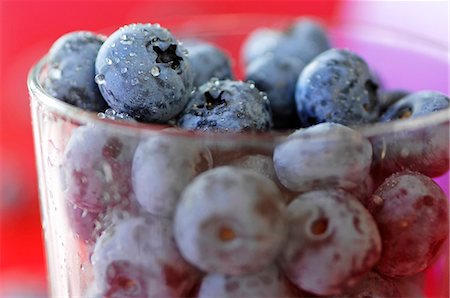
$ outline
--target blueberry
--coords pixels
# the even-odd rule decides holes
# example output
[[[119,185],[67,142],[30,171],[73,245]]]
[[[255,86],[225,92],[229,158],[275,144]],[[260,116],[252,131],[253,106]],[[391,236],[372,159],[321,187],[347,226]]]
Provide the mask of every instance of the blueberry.
[[[399,290],[394,282],[390,279],[386,278],[375,272],[371,271],[355,286],[350,289],[343,295],[338,297],[345,298],[386,298],[409,297],[414,297],[412,296],[401,296]]]
[[[327,50],[331,47],[327,34],[325,30],[320,23],[312,19],[306,18],[299,18],[290,25],[282,34],[281,38],[277,41],[277,45],[273,51],[276,56],[295,57],[307,64],[311,61],[318,55]]]
[[[210,151],[205,147],[189,142],[183,142],[183,140],[174,136],[161,136],[154,136],[142,141],[139,145],[134,156],[132,171],[132,181],[134,190],[138,201],[145,210],[156,215],[167,216],[171,216],[175,208],[182,191],[197,174],[212,167],[212,159]]]
[[[379,91],[380,112],[380,114],[384,114],[389,107],[393,105],[401,99],[405,97],[410,94],[410,92],[403,90],[399,89],[389,90],[383,90],[383,89]]]
[[[233,79],[233,77],[230,59],[225,52],[216,46],[209,43],[195,40],[190,41],[188,40],[183,43],[184,47],[188,50],[188,55],[194,74],[194,86],[198,87],[198,86],[202,85],[214,77],[220,80],[229,79]]]
[[[225,166],[210,170],[198,176],[183,192],[175,214],[174,227],[175,238],[182,254],[188,261],[205,271],[236,275],[256,273],[272,263],[280,251],[285,239],[286,228],[284,218],[284,206],[281,195],[276,186],[272,181],[250,170],[239,169]]]
[[[365,208],[351,195],[343,191],[330,190],[308,192],[297,197],[288,207],[289,240],[285,246],[281,258],[281,265],[288,278],[301,289],[319,295],[335,295],[340,294],[357,283],[378,261],[381,251],[381,240],[374,220]]]
[[[91,258],[93,267],[96,287],[103,297],[179,297],[185,295],[199,279],[199,273],[191,266],[185,262],[177,250],[172,233],[172,222],[161,218],[146,216],[148,217],[132,217],[123,219],[116,222],[106,230],[98,240]]]
[[[297,110],[302,124],[306,126],[322,122],[334,122],[343,124],[349,126],[377,121],[379,110],[378,93],[377,91],[378,87],[373,80],[369,69],[365,61],[357,55],[347,50],[331,49],[321,54],[305,67],[298,79],[296,89],[295,97],[297,106]]]
[[[104,37],[87,31],[80,31],[66,34],[57,40],[52,46],[48,54],[47,75],[43,82],[44,89],[51,95],[63,101],[83,109],[91,111],[102,111],[108,107],[99,90],[94,80],[95,74],[95,61],[98,52],[105,39]]]
[[[361,202],[365,205],[364,202],[366,202],[371,196],[375,190],[375,182],[371,175],[369,175],[359,184],[358,184],[356,188],[350,191],[350,193],[354,196]]]
[[[241,49],[241,55],[243,60],[246,65],[250,64],[253,60],[268,53],[272,52],[279,42],[281,36],[281,32],[273,29],[265,28],[258,28],[249,34],[249,35],[244,42]]]
[[[187,101],[192,89],[193,76],[189,61],[186,56],[186,51],[168,30],[157,25],[145,24],[132,24],[121,28],[109,36],[100,49],[96,61],[96,81],[104,98],[112,108],[118,112],[127,113],[135,119],[146,122],[166,122],[176,116],[183,108]]]
[[[401,295],[398,296],[403,297],[426,297],[424,292],[425,278],[425,273],[424,272],[410,276],[407,276],[399,278],[392,278],[395,285],[398,289]]]
[[[259,174],[273,181],[281,192],[283,196],[282,196],[284,203],[289,203],[297,193],[290,191],[283,186],[278,179],[274,167],[273,163],[273,159],[271,156],[259,154],[255,154],[251,155],[247,155],[239,158],[230,162],[229,165],[245,169],[249,169],[254,171]]]
[[[439,249],[448,237],[449,229],[449,217],[448,200],[445,194],[433,180],[419,173],[406,171],[395,174],[386,179],[380,187],[376,190],[375,195],[383,200],[383,207],[373,214],[382,238],[383,250],[380,260],[377,265],[377,271],[388,276],[405,276],[414,274],[425,270],[439,251]]]
[[[378,135],[372,138],[374,153],[374,162],[380,174],[386,176],[395,172],[407,169],[420,172],[428,176],[435,177],[443,174],[449,170],[449,128],[448,123],[436,123],[430,122],[426,127],[416,126],[412,128],[398,129],[388,133]],[[428,91],[423,91],[408,95],[397,102],[388,109],[380,118],[383,121],[391,121],[400,119],[417,118],[439,110],[449,109],[449,98],[441,93]]]
[[[72,230],[77,238],[83,241],[91,242],[95,239],[97,235],[95,235],[96,225],[102,213],[94,212],[84,209],[78,207],[74,204],[70,202],[66,202],[66,206],[67,216]]]
[[[275,170],[280,181],[284,186],[293,191],[303,192],[315,189],[339,187],[350,191],[354,190],[368,177],[372,159],[372,148],[370,142],[355,131],[342,125],[334,123],[323,123],[305,129],[301,129],[290,135],[285,142],[281,143],[275,148],[273,157]]]
[[[63,170],[64,183],[68,200],[74,204],[79,208],[92,212],[104,212],[106,208],[116,205],[129,205],[133,193],[130,180],[132,159],[138,141],[132,137],[124,135],[118,132],[114,132],[91,125],[78,127],[74,130],[64,152]]]
[[[419,92],[416,92],[402,98],[394,104],[390,106],[384,114],[380,116],[380,121],[391,121],[399,119],[415,118],[424,115],[430,114],[430,113],[449,108],[449,97],[441,93],[432,91],[423,91]]]
[[[266,131],[268,131],[272,126],[270,103],[265,94],[261,92],[252,84],[239,81],[221,80],[212,79],[198,88],[181,114],[177,124],[184,129],[220,132]]]
[[[266,298],[283,297],[297,297],[292,288],[278,267],[274,265],[268,266],[268,268],[254,274],[239,276],[234,276],[212,273],[205,276],[202,281],[198,296],[198,298],[208,298],[212,297],[219,298],[250,297]]]
[[[299,122],[296,109],[295,96],[295,88],[297,79],[305,64],[296,58],[288,57],[277,57],[271,54],[267,54],[253,60],[246,70],[246,78],[254,82],[258,89],[266,93],[270,103],[273,116],[274,128],[295,128],[299,126]]]

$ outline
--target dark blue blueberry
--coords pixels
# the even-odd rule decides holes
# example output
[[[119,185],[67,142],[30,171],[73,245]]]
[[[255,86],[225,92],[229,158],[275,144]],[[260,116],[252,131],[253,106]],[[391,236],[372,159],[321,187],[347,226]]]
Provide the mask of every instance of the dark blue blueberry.
[[[63,101],[83,109],[91,111],[100,111],[105,110],[108,106],[100,93],[98,88],[94,80],[95,74],[95,60],[98,52],[105,38],[90,32],[83,31],[69,33],[64,35],[55,42],[51,48],[48,55],[48,73],[43,82],[44,89],[51,95]]]
[[[295,102],[295,88],[297,79],[299,75],[304,67],[304,63],[300,59],[289,57],[277,57],[271,54],[267,54],[253,60],[248,67],[246,71],[247,75],[247,79],[253,81],[258,89],[266,93],[271,105],[274,125],[275,128],[295,128],[299,126],[299,122]]]
[[[291,25],[282,35],[273,51],[278,56],[282,56],[295,57],[301,60],[306,64],[313,60],[316,56],[331,48],[330,42],[326,32],[320,23],[314,20],[306,18],[300,18],[291,24]]]
[[[449,167],[449,128],[448,123],[435,121],[435,123],[431,122],[424,127],[423,126],[411,127],[407,129],[398,129],[382,135],[378,135],[372,138],[374,153],[375,168],[378,172],[378,175],[385,176],[395,172],[407,169],[417,171],[429,176],[433,177],[441,175],[448,171]],[[401,99],[389,108],[380,118],[381,121],[391,121],[399,119],[417,118],[441,110],[448,109],[449,105],[449,98],[443,94],[437,92],[425,91],[411,94]]]
[[[191,40],[183,43],[185,47],[189,52],[188,56],[191,64],[194,75],[194,86],[197,87],[205,83],[214,77],[220,80],[227,79],[233,79],[230,59],[225,53],[224,51],[213,45],[205,42]]]
[[[440,110],[449,108],[449,97],[443,94],[438,92],[428,91],[423,91],[421,92],[414,93],[404,97],[398,101],[387,109],[387,110],[380,118],[381,121],[390,121],[398,119],[414,118],[419,116],[428,114]]]
[[[104,97],[110,106],[118,112],[125,112],[137,120],[147,122],[166,122],[178,115],[185,105],[192,90],[193,74],[186,56],[186,51],[168,30],[157,25],[145,24],[132,24],[121,28],[111,35],[100,49],[96,61],[96,81]]]
[[[183,128],[193,130],[228,132],[257,131],[268,131],[272,126],[270,103],[266,95],[258,90],[253,84],[240,81],[222,80],[213,79],[199,87],[192,96],[189,102],[178,121],[178,125]]]
[[[397,102],[404,97],[405,97],[410,94],[410,92],[403,90],[397,89],[395,90],[380,90],[379,92],[380,112],[382,114],[384,114],[388,108]]]
[[[250,33],[246,40],[245,40],[241,49],[241,55],[243,60],[246,65],[250,64],[253,60],[268,53],[273,51],[273,50],[277,45],[281,36],[281,32],[279,31],[267,28],[260,28]]]
[[[369,69],[365,61],[357,55],[347,50],[332,49],[320,55],[304,68],[297,82],[295,98],[296,98],[297,108],[300,119],[303,125],[307,126],[323,122],[334,122],[349,126],[359,124],[373,122],[377,120],[379,112],[378,91],[377,93],[378,86],[373,80]]]

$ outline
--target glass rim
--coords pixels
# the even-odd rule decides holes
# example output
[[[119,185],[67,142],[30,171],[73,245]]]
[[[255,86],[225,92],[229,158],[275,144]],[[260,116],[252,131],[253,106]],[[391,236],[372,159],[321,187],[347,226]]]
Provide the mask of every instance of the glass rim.
[[[36,101],[45,106],[46,110],[53,112],[80,123],[90,123],[136,133],[149,134],[166,134],[189,138],[203,138],[227,141],[281,141],[290,135],[295,130],[278,130],[267,132],[242,132],[238,133],[226,132],[210,132],[186,130],[181,128],[169,126],[166,124],[119,121],[99,118],[96,112],[90,112],[69,104],[50,95],[45,91],[40,81],[40,74],[47,61],[46,55],[33,65],[28,74],[27,83],[31,102]],[[448,50],[445,46],[433,40],[412,34],[364,23],[352,23],[351,27],[344,23],[337,28],[329,29],[331,35],[342,35],[364,41],[398,47],[415,40],[427,44],[424,48],[414,48],[416,52],[426,52],[434,57],[445,61],[450,67]],[[421,117],[387,122],[379,122],[353,126],[349,127],[358,131],[364,137],[368,138],[391,133],[411,131],[450,122],[450,109],[445,109]],[[386,37],[385,39],[375,41],[372,34],[367,34],[367,29],[371,30]],[[208,27],[209,36],[216,36],[221,35],[214,32]],[[364,29],[364,34],[354,35],[355,29],[360,30]],[[317,138],[313,136],[308,139]],[[292,16],[287,19],[294,19]],[[221,15],[227,17],[230,15]],[[316,136],[320,138],[324,136]]]

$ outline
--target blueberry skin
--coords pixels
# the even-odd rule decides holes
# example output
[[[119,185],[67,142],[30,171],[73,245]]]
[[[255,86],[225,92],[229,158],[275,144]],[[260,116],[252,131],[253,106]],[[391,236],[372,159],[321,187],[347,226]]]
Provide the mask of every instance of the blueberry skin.
[[[229,79],[233,79],[234,77],[232,71],[230,58],[226,55],[224,51],[209,43],[200,41],[191,40],[183,43],[184,47],[188,50],[188,55],[194,75],[194,86],[197,87],[205,83],[214,77],[220,80]]]
[[[384,114],[389,108],[401,99],[409,95],[411,93],[407,91],[399,89],[397,89],[392,90],[380,90],[379,92],[380,110],[380,114]]]
[[[208,171],[196,177],[193,181],[183,192],[175,213],[174,224],[174,232],[176,241],[184,258],[204,271],[233,275],[252,274],[264,269],[273,262],[279,253],[286,238],[286,228],[284,215],[285,209],[280,193],[275,184],[269,179],[251,170],[239,169],[234,167],[222,166]]]
[[[241,56],[243,60],[245,65],[247,65],[257,58],[266,54],[272,52],[277,45],[281,37],[281,32],[273,29],[267,28],[258,28],[249,34],[249,35],[244,42],[241,49]]]
[[[420,172],[428,176],[433,177],[440,176],[449,170],[449,127],[448,123],[438,123],[438,124],[407,130],[397,130],[381,135],[374,136],[371,141],[373,145],[375,168],[378,174],[385,177],[392,173],[407,169]],[[443,94],[437,92],[427,91],[416,92],[403,98],[390,107],[379,119],[384,122],[400,119],[417,118],[434,112],[440,110],[448,109],[449,105],[449,98]],[[396,125],[394,121],[391,125]]]
[[[297,78],[305,66],[303,62],[297,58],[287,57],[278,57],[270,54],[266,54],[253,60],[246,70],[246,79],[253,81],[258,89],[266,93],[270,102],[274,124],[274,128],[295,128],[299,127],[299,122],[296,109],[295,98],[295,89]]]
[[[278,40],[277,45],[273,51],[276,56],[295,57],[307,64],[324,51],[331,49],[331,45],[326,32],[320,23],[312,19],[306,18],[300,18],[293,22],[282,35],[280,39]]]
[[[141,298],[152,297],[184,297],[187,293],[200,278],[199,272],[185,261],[180,254],[173,238],[172,221],[158,217],[142,215],[122,218],[117,218],[103,233],[96,242],[91,259],[97,290],[102,293],[103,297],[137,297]]]
[[[357,55],[347,50],[331,49],[320,55],[305,67],[298,79],[297,83],[295,96],[298,114],[303,125],[307,126],[322,122],[335,122],[349,126],[373,122],[377,120],[379,114],[378,87],[373,80],[369,69],[365,61]]]
[[[283,297],[301,297],[294,293],[294,287],[290,285],[286,278],[279,268],[275,265],[272,265],[267,268],[254,274],[239,276],[233,276],[214,273],[206,275],[202,281],[197,298],[208,298],[212,297],[219,298],[250,297],[266,298]]]
[[[50,95],[70,104],[89,111],[101,111],[106,109],[108,105],[101,95],[97,85],[94,80],[95,74],[95,61],[98,52],[106,37],[86,31],[79,31],[66,34],[59,38],[52,46],[48,55],[48,73],[43,82],[43,87]]]
[[[132,200],[133,196],[133,192],[131,184],[131,168],[133,156],[137,145],[137,139],[123,134],[119,132],[114,132],[92,125],[81,126],[74,130],[65,149],[63,159],[63,180],[65,188],[65,193],[67,200],[80,208],[96,213],[104,212],[108,208],[117,205],[122,205],[127,206]]]
[[[287,140],[276,147],[273,154],[274,166],[278,179],[284,186],[293,191],[304,192],[316,189],[322,189],[336,187],[351,191],[358,191],[358,187],[369,175],[372,159],[372,147],[369,141],[361,136],[357,131],[339,124],[331,123],[322,123],[305,129],[301,129],[290,135]]]
[[[347,291],[344,295],[340,296],[334,296],[328,298],[361,298],[365,297],[376,298],[387,298],[410,297],[414,297],[412,296],[402,296],[399,290],[393,280],[382,276],[374,271],[370,271],[359,283]],[[421,296],[413,296],[415,297],[419,297]]]
[[[287,212],[288,222],[290,230],[289,237],[280,259],[280,265],[289,279],[299,288],[320,296],[339,295],[363,278],[365,274],[370,271],[380,258],[381,250],[381,239],[375,222],[370,214],[355,197],[345,191],[331,190],[312,191],[299,196],[288,205]]]
[[[390,107],[388,109],[380,118],[380,121],[384,122],[398,119],[415,118],[419,116],[424,115],[441,110],[449,108],[449,97],[441,93],[432,91],[423,91],[414,93],[402,98]]]
[[[178,115],[185,105],[192,90],[193,74],[185,50],[168,30],[158,25],[144,24],[131,24],[123,27],[111,34],[100,49],[96,61],[96,81],[104,98],[114,110],[128,114],[139,121],[164,123]]]
[[[379,229],[382,240],[383,250],[380,259],[375,269],[382,274],[390,277],[409,276],[423,271],[431,265],[439,253],[439,249],[448,238],[449,232],[449,208],[448,198],[439,185],[430,178],[417,172],[406,171],[396,173],[386,179],[375,191],[375,195],[383,200],[383,206],[373,215]]]
[[[143,209],[152,214],[160,216],[171,217],[177,205],[181,193],[194,177],[203,171],[212,167],[212,159],[210,151],[207,148],[196,143],[188,143],[171,136],[157,135],[144,140],[137,147],[133,160],[131,178],[136,197]]]
[[[252,84],[240,81],[222,80],[213,79],[198,88],[193,94],[190,100],[178,120],[178,125],[184,129],[218,132],[268,131],[272,126],[272,121],[270,103],[265,94],[261,92]]]

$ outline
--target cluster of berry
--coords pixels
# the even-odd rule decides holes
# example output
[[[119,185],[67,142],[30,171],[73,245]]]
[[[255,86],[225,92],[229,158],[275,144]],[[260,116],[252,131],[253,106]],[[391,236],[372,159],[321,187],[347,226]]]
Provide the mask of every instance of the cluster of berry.
[[[448,198],[432,178],[449,170],[448,124],[397,133],[395,138],[381,134],[368,139],[352,126],[416,117],[449,108],[449,98],[441,93],[429,91],[413,93],[379,90],[379,82],[363,59],[348,50],[332,49],[326,33],[317,22],[301,18],[285,31],[259,29],[250,35],[242,48],[248,82],[234,80],[230,60],[223,51],[213,45],[198,41],[179,42],[168,30],[156,24],[135,24],[122,27],[107,38],[88,32],[75,32],[63,36],[51,48],[42,85],[50,95],[86,110],[99,112],[99,117],[117,121],[164,123],[185,129],[212,132],[267,132],[273,129],[298,129],[271,148],[243,148],[202,142],[204,138],[176,137],[170,133],[176,128],[165,128],[143,139],[123,131],[89,124],[75,128],[65,149],[62,173],[67,211],[74,234],[92,249],[91,263],[94,275],[88,297],[305,297],[310,295],[349,297],[397,297],[403,295],[398,278],[418,274],[430,266],[448,236]]]

